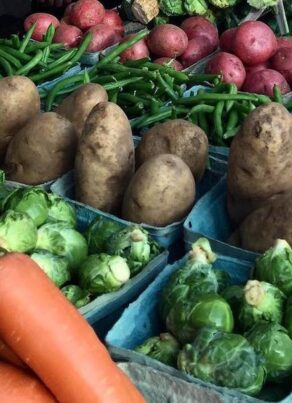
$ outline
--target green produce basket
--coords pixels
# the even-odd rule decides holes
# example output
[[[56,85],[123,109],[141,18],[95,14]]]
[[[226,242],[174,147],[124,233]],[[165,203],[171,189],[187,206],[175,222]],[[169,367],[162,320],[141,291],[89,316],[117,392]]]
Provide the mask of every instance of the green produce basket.
[[[147,366],[153,369],[193,384],[200,388],[215,394],[219,394],[224,402],[252,402],[254,403],[262,401],[230,389],[213,385],[202,381],[189,375],[187,375],[175,369],[149,357],[133,351],[135,347],[139,345],[149,338],[157,335],[164,330],[161,325],[161,322],[158,311],[158,306],[163,288],[167,283],[171,275],[181,267],[186,262],[186,256],[184,258],[172,265],[168,265],[146,290],[139,297],[139,298],[126,309],[120,318],[106,336],[105,340],[111,354],[115,360],[130,363],[136,363]],[[231,257],[226,254],[219,254],[215,247],[214,251],[218,254],[218,258],[214,264],[215,269],[222,268],[229,273],[233,284],[241,284],[247,281],[250,277],[253,261],[247,261]],[[282,397],[274,396],[276,389],[266,392],[269,401],[291,403],[292,396]],[[196,400],[203,403],[214,400]],[[183,398],[180,402],[184,402]]]

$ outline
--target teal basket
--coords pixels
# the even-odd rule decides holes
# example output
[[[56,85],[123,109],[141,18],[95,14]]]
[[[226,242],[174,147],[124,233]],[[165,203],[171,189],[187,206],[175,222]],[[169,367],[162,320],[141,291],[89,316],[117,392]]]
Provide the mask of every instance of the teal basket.
[[[134,362],[145,365],[152,368],[208,389],[221,394],[224,398],[224,402],[259,402],[261,401],[230,389],[217,386],[200,380],[159,362],[149,357],[133,351],[135,347],[142,343],[147,339],[160,333],[166,329],[161,329],[161,322],[158,311],[158,306],[163,288],[167,283],[172,274],[185,264],[186,256],[184,258],[172,265],[168,265],[154,281],[139,297],[139,298],[126,309],[120,318],[106,336],[105,340],[111,354],[116,361]],[[214,265],[215,269],[224,267],[224,270],[228,272],[232,280],[233,284],[241,284],[247,281],[250,277],[253,262],[234,258],[224,255],[218,254],[218,258]],[[287,403],[292,401],[290,396],[282,400],[268,400],[271,401],[279,401]]]

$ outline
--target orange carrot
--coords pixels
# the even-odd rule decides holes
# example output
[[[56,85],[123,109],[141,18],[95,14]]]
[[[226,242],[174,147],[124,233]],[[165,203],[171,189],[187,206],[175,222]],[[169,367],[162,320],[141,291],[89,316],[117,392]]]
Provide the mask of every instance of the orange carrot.
[[[11,364],[0,362],[0,402],[7,403],[57,403],[55,399],[45,386],[32,374],[28,373],[21,369],[13,366]]]
[[[0,337],[38,376],[51,391],[59,403],[145,403],[144,399],[127,377],[116,365],[111,359],[105,347],[99,340],[93,330],[75,308],[63,295],[60,291],[28,256],[16,253],[11,253],[0,258]]]

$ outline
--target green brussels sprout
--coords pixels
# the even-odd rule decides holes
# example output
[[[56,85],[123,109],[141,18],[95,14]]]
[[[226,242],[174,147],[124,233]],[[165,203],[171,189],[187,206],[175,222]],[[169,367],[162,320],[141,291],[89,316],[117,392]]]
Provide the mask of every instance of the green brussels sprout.
[[[278,0],[247,0],[247,2],[250,6],[259,10],[264,8],[276,6],[278,2]]]
[[[4,206],[4,210],[8,209],[27,214],[34,222],[37,227],[38,227],[45,223],[47,219],[48,215],[48,203],[47,196],[46,192],[39,188],[35,187],[29,188],[19,188],[14,191],[8,198]]]
[[[47,222],[50,222],[54,223],[59,222],[65,222],[69,227],[75,228],[77,221],[76,212],[75,208],[66,201],[61,197],[52,193],[48,193],[48,218]]]
[[[220,269],[215,270],[218,286],[218,292],[219,294],[229,286],[231,285],[231,279],[230,275],[226,272]]]
[[[268,381],[278,381],[292,374],[292,341],[289,336],[287,330],[282,326],[276,323],[257,322],[246,335],[247,339],[254,348],[264,359],[264,364],[267,371]]]
[[[112,256],[103,253],[99,255],[90,255],[82,264],[79,271],[79,278],[81,287],[89,291],[94,296],[115,291],[122,287],[130,278],[130,270],[126,260],[119,256]]]
[[[284,325],[287,330],[290,337],[292,340],[292,293],[287,299],[287,300],[284,313]]]
[[[192,15],[201,15],[201,16],[205,15],[208,10],[208,5],[205,0],[184,0],[183,5],[183,7],[187,14]]]
[[[202,16],[211,22],[214,23],[216,23],[217,18],[216,17],[216,16],[212,10],[208,9],[206,13]]]
[[[232,332],[234,323],[233,322],[233,315],[230,307],[226,301],[220,296],[216,294],[207,294],[199,296],[194,296],[191,298],[184,299],[173,305],[166,319],[166,325],[167,329],[182,343],[192,342],[201,327],[210,327],[227,332]]]
[[[0,247],[10,252],[19,252],[23,253],[28,252],[34,249],[36,245],[37,239],[37,229],[35,225],[33,220],[25,213],[17,212],[12,210],[8,210],[0,216]]]
[[[176,367],[177,359],[180,348],[179,344],[175,338],[171,334],[167,333],[163,333],[159,335],[161,336],[152,337],[147,340],[143,343],[135,348],[135,351],[141,353],[159,361],[167,365],[174,367]]]
[[[82,234],[69,226],[65,223],[60,222],[58,223],[49,223],[44,225],[38,229],[36,249],[46,250],[58,256],[62,256],[67,258],[69,265],[69,269],[73,270],[79,267],[83,261],[87,258],[88,250],[86,241]]]
[[[215,329],[207,328],[203,328],[199,332],[192,344],[186,344],[178,355],[178,368],[184,372],[200,379],[206,382],[210,382],[217,385],[239,390],[244,393],[251,395],[255,395],[259,393],[265,381],[266,374],[265,369],[253,347],[249,343],[243,336],[236,334],[222,332]]]
[[[184,15],[183,4],[183,0],[159,0],[159,7],[160,9],[165,15],[170,16],[179,16]]]
[[[238,319],[242,329],[246,330],[252,327],[257,322],[262,320],[274,323],[281,323],[283,314],[283,305],[285,300],[285,296],[279,289],[268,283],[264,282],[260,282],[257,280],[249,280],[244,288],[244,293],[241,305]]]
[[[224,9],[225,8],[233,7],[239,1],[237,0],[209,0],[209,3],[214,6],[220,8]]]
[[[169,16],[165,15],[164,14],[160,12],[158,16],[154,18],[153,22],[155,26],[169,23],[170,19]]]
[[[129,226],[113,234],[108,241],[106,247],[106,253],[113,256],[120,256],[126,259],[131,272],[131,276],[135,275],[142,270],[144,266],[148,264],[154,257],[160,253],[160,249],[155,242],[150,240],[147,231],[137,226]]]
[[[111,236],[122,229],[122,226],[118,223],[100,216],[99,216],[91,222],[84,235],[87,241],[89,250],[89,254],[93,254],[105,252],[107,243]]]
[[[189,259],[198,263],[205,264],[211,264],[215,262],[217,258],[216,254],[212,251],[210,243],[209,243],[208,239],[204,238],[199,238],[192,246],[192,248],[189,254]]]
[[[47,275],[54,283],[58,287],[62,286],[71,279],[71,275],[68,266],[67,258],[63,257],[54,255],[47,251],[36,251],[30,256],[39,266]]]
[[[220,295],[227,301],[230,306],[232,310],[236,328],[239,327],[238,318],[240,310],[240,308],[243,296],[243,287],[238,285],[231,285],[223,290]]]
[[[288,296],[292,291],[292,249],[288,243],[284,240],[277,240],[274,246],[268,250],[262,255],[256,259],[255,270],[255,276],[258,280],[267,282],[279,288],[283,292]]]
[[[67,285],[62,288],[61,291],[68,300],[78,309],[86,305],[90,302],[90,293],[87,291],[82,289],[78,286],[76,285]]]

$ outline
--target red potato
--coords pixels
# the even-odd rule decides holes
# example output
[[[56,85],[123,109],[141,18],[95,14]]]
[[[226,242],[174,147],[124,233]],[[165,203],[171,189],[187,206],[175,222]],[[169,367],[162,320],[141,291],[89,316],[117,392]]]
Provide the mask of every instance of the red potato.
[[[0,258],[0,336],[4,341],[36,374],[52,392],[59,403],[146,403],[144,399],[127,377],[113,362],[106,348],[99,340],[94,331],[78,311],[66,298],[34,261],[24,254],[10,253]],[[2,384],[4,378],[0,374],[0,397],[3,388]],[[25,403],[17,394],[18,399],[13,400],[13,403]],[[0,399],[1,403],[12,403],[12,400]],[[26,403],[34,403],[33,399]],[[36,403],[41,403],[40,398]]]
[[[147,40],[148,46],[151,52],[155,55],[161,57],[166,57],[175,58],[183,54],[187,48],[188,42],[188,38],[185,32],[180,28],[174,25],[170,24],[164,24],[156,26],[152,29],[149,35]]]
[[[211,48],[211,52],[215,50],[218,47],[219,41],[218,31],[216,26],[208,20],[202,17],[198,16],[195,16],[185,19],[181,25],[181,27],[187,35],[189,40],[194,39],[198,39],[199,37],[203,37],[207,39],[210,43]]]
[[[70,12],[70,20],[71,24],[76,26],[83,30],[87,30],[92,27],[96,25],[101,23],[103,19],[105,14],[105,10],[103,5],[99,1],[95,0],[78,0],[75,4],[74,2]]]
[[[74,3],[69,4],[66,8],[64,13],[64,17],[69,17],[71,13],[73,6],[74,8]]]
[[[237,28],[231,28],[222,33],[221,37],[220,35],[220,40],[219,45],[220,43],[220,49],[225,52],[233,53],[234,43],[235,36],[237,31]]]
[[[278,39],[277,37],[278,49],[278,50],[282,48],[287,48],[285,47],[292,48],[292,37],[279,37]]]
[[[258,71],[265,70],[270,68],[270,64],[269,62],[265,62],[257,65],[249,66],[245,66],[246,72],[248,74],[252,74]]]
[[[165,57],[161,57],[163,58],[159,58],[153,61],[153,63],[162,65],[166,65],[170,67],[171,67],[177,71],[181,71],[183,68],[182,64],[178,61],[174,59]]]
[[[87,52],[96,52],[101,51],[113,45],[117,42],[120,37],[118,37],[116,32],[111,28],[110,27],[105,25],[106,24],[98,24],[87,31],[92,32],[93,36],[91,41],[87,49]]]
[[[141,40],[137,42],[133,45],[120,54],[120,63],[124,63],[129,60],[137,60],[149,57],[149,50],[145,39],[141,39]],[[135,36],[135,34],[132,34],[127,36],[121,41],[124,42],[131,38]]]
[[[57,401],[49,391],[36,377],[36,376],[21,369],[7,363],[0,362],[0,401],[4,403],[57,403]]]
[[[51,24],[56,28],[60,25],[60,23],[58,19],[52,15],[45,13],[34,13],[27,17],[24,22],[24,28],[26,32],[28,31],[35,22],[37,22],[35,29],[32,35],[32,39],[36,40],[37,41],[42,41],[43,37],[46,33],[48,28]]]
[[[118,13],[114,10],[105,10],[105,15],[102,21],[102,23],[109,26],[115,30],[122,35],[123,35],[125,30],[124,29],[123,21],[122,20]]]
[[[189,40],[188,45],[186,50],[180,57],[180,61],[185,69],[187,67],[197,62],[208,55],[212,53],[213,49],[212,46],[209,41],[206,37],[201,36],[195,39],[193,39]]]
[[[292,84],[292,46],[291,48],[287,47],[285,47],[278,50],[271,60],[271,64],[272,68],[276,70],[282,74],[291,86]]]
[[[68,16],[64,16],[60,21],[60,24],[67,25],[71,25],[70,22],[70,20]]]
[[[236,35],[235,35],[233,52],[241,59],[244,64],[249,65],[256,65],[265,62],[273,56],[277,50],[278,46],[276,37],[272,30],[265,23],[258,21],[248,21],[241,24],[237,29]]]
[[[13,365],[19,367],[24,368],[28,368],[11,349],[1,340],[0,341],[0,360],[5,362]]]
[[[207,64],[205,71],[208,74],[221,74],[223,77],[223,83],[234,83],[240,90],[245,80],[246,76],[246,72],[243,64],[239,58],[229,53],[225,52],[220,52],[214,56]]]
[[[74,25],[61,24],[56,30],[53,40],[54,43],[62,43],[67,47],[71,48],[76,47],[80,44],[83,34],[81,30],[77,27],[73,26]]]
[[[275,85],[278,85],[280,89],[282,94],[286,94],[286,93],[290,92],[290,87],[286,80],[281,73],[271,69],[267,69],[265,70],[261,70],[256,72],[252,74],[248,74],[247,78],[243,86],[243,90],[247,92],[267,95],[268,96],[273,97],[273,90]]]

